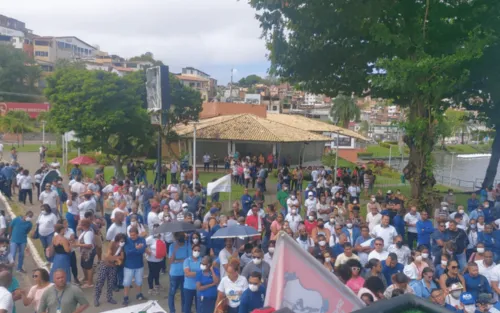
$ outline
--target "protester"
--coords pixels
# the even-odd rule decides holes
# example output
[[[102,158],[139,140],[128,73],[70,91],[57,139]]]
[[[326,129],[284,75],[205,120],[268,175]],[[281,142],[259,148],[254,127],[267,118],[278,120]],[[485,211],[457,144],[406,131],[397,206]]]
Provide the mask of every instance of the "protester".
[[[66,272],[61,269],[56,271],[53,276],[54,278],[54,285],[49,287],[42,295],[38,308],[38,312],[57,313],[81,313],[86,310],[89,306],[88,302],[82,290],[78,287],[71,284],[67,283]]]
[[[31,287],[28,293],[22,291],[22,299],[24,306],[32,306],[35,312],[36,313],[41,312],[38,309],[43,293],[50,287],[53,285],[49,280],[50,279],[49,274],[46,269],[35,269],[32,276],[35,285]]]
[[[264,306],[264,300],[266,292],[265,288],[262,284],[263,279],[260,272],[252,272],[249,277],[248,282],[248,289],[245,290],[241,296],[240,301],[240,305],[238,311],[240,313],[248,313],[252,312],[256,309],[263,308]]]

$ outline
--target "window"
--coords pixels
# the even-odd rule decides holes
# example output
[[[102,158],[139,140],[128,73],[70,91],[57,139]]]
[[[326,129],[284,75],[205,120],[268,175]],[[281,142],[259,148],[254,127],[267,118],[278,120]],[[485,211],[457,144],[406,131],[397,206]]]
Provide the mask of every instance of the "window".
[[[189,84],[190,87],[195,87],[196,84],[192,82],[190,83]]]
[[[48,52],[46,51],[35,51],[35,56],[46,57],[48,57]]]

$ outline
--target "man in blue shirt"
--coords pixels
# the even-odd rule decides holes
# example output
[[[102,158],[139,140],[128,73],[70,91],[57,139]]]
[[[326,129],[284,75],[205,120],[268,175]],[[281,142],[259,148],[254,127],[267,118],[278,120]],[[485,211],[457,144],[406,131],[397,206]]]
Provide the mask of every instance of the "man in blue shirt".
[[[193,189],[189,187],[188,194],[186,197],[185,202],[188,206],[187,207],[188,212],[192,213],[195,218],[201,218],[200,215],[199,209],[200,209],[201,202],[201,198],[197,195],[195,194]]]
[[[249,313],[256,309],[263,308],[264,304],[265,297],[266,291],[265,287],[261,285],[262,279],[261,273],[257,272],[252,272],[248,280],[249,287],[243,293],[240,299],[239,313]]]
[[[404,268],[403,264],[398,263],[398,259],[396,254],[394,253],[390,253],[385,261],[381,262],[382,266],[382,273],[386,279],[387,283],[388,286],[392,285],[392,275],[396,274],[397,273],[402,273]]]
[[[244,216],[246,217],[248,212],[251,208],[252,203],[253,201],[252,197],[248,194],[248,190],[246,187],[244,190],[244,194],[242,195],[241,200],[242,208]]]
[[[442,247],[444,246],[445,232],[446,228],[446,224],[443,222],[438,222],[438,227],[431,235],[432,244],[432,248],[431,252],[433,257],[434,257],[434,263],[435,265],[440,264],[442,251]]]
[[[15,170],[11,165],[7,164],[2,168],[0,172],[4,177],[5,178],[5,182],[3,190],[6,196],[10,199],[11,199],[11,191],[12,181],[15,177],[16,173],[15,174]]]
[[[181,295],[181,303],[184,304],[185,302],[184,291],[184,271],[183,267],[184,261],[187,258],[191,255],[190,250],[188,246],[185,242],[185,234],[181,232],[182,233],[176,233],[175,236],[176,241],[169,246],[169,254],[168,252],[170,267],[169,273],[170,277],[170,286],[169,290],[168,299],[169,310],[171,313],[175,313],[175,303],[174,301],[176,292],[179,288]]]
[[[484,293],[492,294],[492,289],[486,277],[480,274],[479,273],[478,265],[474,262],[469,262],[467,267],[469,272],[464,275],[465,286],[468,293],[469,291],[476,300],[478,298],[479,294]]]
[[[146,250],[146,242],[144,238],[138,236],[138,231],[136,227],[132,227],[129,232],[129,236],[124,247],[124,251],[126,256],[124,264],[124,279],[123,283],[124,289],[124,296],[123,305],[127,306],[129,302],[128,293],[134,277],[137,291],[136,300],[146,300],[141,291],[144,269],[143,255]]]
[[[14,219],[11,223],[9,227],[9,232],[11,240],[10,245],[10,253],[15,261],[17,251],[19,251],[19,257],[17,265],[17,272],[26,273],[27,272],[23,269],[24,253],[26,247],[28,234],[29,234],[31,230],[33,225],[31,221],[33,217],[33,211],[28,211],[25,216],[19,216]]]
[[[417,233],[417,246],[423,245],[430,249],[431,247],[430,242],[431,244],[431,235],[434,231],[433,223],[428,218],[428,212],[423,210],[420,214],[421,220],[417,221],[416,225]]]
[[[468,212],[472,212],[472,211],[477,209],[479,206],[479,200],[477,199],[477,195],[476,193],[472,193],[471,198],[469,198],[467,202],[467,206]]]

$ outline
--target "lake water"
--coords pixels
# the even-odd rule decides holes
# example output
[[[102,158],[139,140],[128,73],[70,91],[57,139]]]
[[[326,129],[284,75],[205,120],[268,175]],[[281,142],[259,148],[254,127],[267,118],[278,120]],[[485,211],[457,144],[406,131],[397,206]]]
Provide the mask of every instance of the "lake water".
[[[434,155],[435,163],[435,173],[438,183],[442,183],[448,185],[450,181],[450,173],[452,177],[452,185],[459,185],[468,188],[473,186],[473,181],[476,186],[483,181],[489,162],[490,157],[472,158],[458,158],[449,154],[439,153]],[[401,168],[400,164],[401,160],[392,160],[391,165],[397,168]],[[500,165],[499,163],[497,178],[497,183],[500,183]],[[405,159],[404,163],[405,167],[407,163]]]

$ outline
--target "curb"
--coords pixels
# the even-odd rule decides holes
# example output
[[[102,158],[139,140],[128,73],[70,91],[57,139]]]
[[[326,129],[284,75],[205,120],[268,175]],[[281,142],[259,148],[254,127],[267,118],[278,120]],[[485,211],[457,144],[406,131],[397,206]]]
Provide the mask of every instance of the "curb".
[[[43,268],[50,272],[50,271],[51,270],[46,267],[45,263],[39,254],[31,238],[27,237],[27,246],[38,268]],[[13,220],[16,216],[13,211],[10,205],[5,197],[1,192],[0,195],[0,200],[6,208],[8,212]]]

